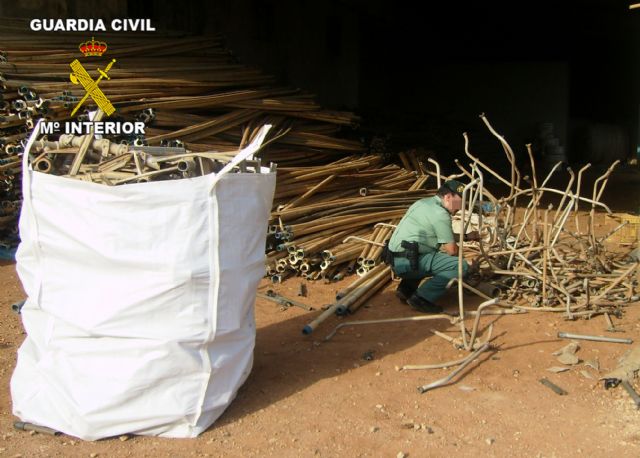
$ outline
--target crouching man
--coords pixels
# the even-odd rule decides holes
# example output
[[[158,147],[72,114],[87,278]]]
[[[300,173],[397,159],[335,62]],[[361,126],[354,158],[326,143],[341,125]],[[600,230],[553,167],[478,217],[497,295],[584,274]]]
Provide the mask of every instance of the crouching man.
[[[462,201],[461,195],[465,185],[455,180],[449,180],[442,185],[435,196],[421,199],[411,205],[392,234],[385,255],[385,260],[392,268],[395,274],[402,279],[396,292],[397,296],[417,310],[426,313],[441,313],[443,308],[435,303],[444,294],[447,283],[458,275],[458,246],[452,228],[451,216],[461,208]],[[478,240],[478,232],[466,234],[465,240]],[[463,275],[467,274],[469,267],[468,263],[463,259]],[[428,276],[433,277],[420,285],[421,281]]]

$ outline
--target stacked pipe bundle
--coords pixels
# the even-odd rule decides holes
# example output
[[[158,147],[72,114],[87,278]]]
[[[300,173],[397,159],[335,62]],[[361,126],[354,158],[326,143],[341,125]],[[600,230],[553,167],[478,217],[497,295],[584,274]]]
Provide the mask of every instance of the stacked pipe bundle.
[[[82,57],[78,49],[80,42],[90,38],[77,33],[30,33],[27,21],[12,19],[0,25],[0,188],[3,196],[0,205],[0,240],[15,238],[16,214],[21,199],[19,179],[21,170],[20,158],[25,140],[36,119],[45,117],[48,121],[89,120],[87,111],[95,106],[91,98],[87,99],[77,117],[71,118],[71,111],[85,95],[84,89],[70,80],[70,62],[79,58],[90,75],[115,57],[115,63],[98,85],[116,109],[110,120],[141,121],[146,124],[145,137],[121,133],[103,136],[112,143],[114,152],[101,161],[88,159],[96,166],[130,149],[115,149],[116,144],[175,147],[198,153],[231,155],[250,141],[253,133],[264,124],[272,124],[270,148],[261,159],[285,165],[325,163],[342,155],[360,152],[362,148],[359,142],[336,136],[342,127],[352,125],[358,121],[352,113],[324,110],[315,103],[312,96],[299,90],[276,86],[272,77],[238,62],[224,46],[220,36],[203,37],[163,34],[100,34],[99,41],[109,44],[103,57]],[[47,154],[42,157],[38,170],[63,175],[68,173],[69,155],[75,154],[73,141],[64,138],[65,145],[55,148],[46,145]],[[114,177],[120,172],[113,162],[104,166],[112,176],[103,175],[107,184],[117,180],[138,181],[127,176]],[[130,159],[126,166],[143,167],[129,153]],[[90,144],[88,156],[97,154]],[[201,161],[195,155],[196,166],[202,168]],[[47,142],[61,140],[50,135]],[[153,167],[141,173],[158,171]]]
[[[350,273],[357,272],[361,277],[379,264],[384,242],[390,237],[392,228],[415,200],[435,194],[435,179],[431,189],[424,189],[429,175],[406,170],[394,164],[383,165],[381,156],[370,155],[359,157],[353,156],[345,157],[323,166],[299,167],[280,167],[275,199],[277,204],[270,229],[269,246],[271,250],[267,256],[267,272],[275,282],[297,273],[310,280],[323,278],[327,281],[338,280]]]

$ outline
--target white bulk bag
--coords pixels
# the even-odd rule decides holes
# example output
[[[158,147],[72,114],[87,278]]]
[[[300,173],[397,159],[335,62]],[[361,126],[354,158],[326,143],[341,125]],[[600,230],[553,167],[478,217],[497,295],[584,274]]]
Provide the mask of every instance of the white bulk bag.
[[[27,154],[36,139],[37,126],[24,153],[23,174],[24,200],[19,224],[21,240],[17,255],[17,270],[28,297],[21,314],[27,337],[18,352],[17,365],[10,382],[14,414],[24,421],[39,424],[83,439],[92,440],[129,433],[173,437],[195,437],[219,418],[251,371],[255,338],[254,306],[256,286],[264,273],[265,234],[275,188],[275,173],[225,173],[259,148],[270,126],[263,127],[256,139],[219,173],[188,179],[125,185],[113,187],[35,172],[28,167]]]

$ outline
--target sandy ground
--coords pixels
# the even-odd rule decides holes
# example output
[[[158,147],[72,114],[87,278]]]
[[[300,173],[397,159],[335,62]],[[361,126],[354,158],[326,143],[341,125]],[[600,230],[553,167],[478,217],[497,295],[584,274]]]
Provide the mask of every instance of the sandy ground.
[[[406,316],[415,314],[395,298],[393,283],[353,316],[343,319],[332,317],[310,336],[303,336],[300,329],[317,314],[296,307],[284,308],[259,298],[255,306],[258,325],[254,369],[237,397],[217,423],[196,439],[182,440],[147,437],[126,437],[87,442],[63,435],[58,437],[14,431],[9,384],[18,348],[24,337],[19,315],[12,312],[9,305],[22,298],[23,293],[12,262],[0,265],[0,438],[0,456],[18,457],[51,456],[120,457],[247,456],[360,456],[383,457],[466,456],[529,456],[533,457],[604,456],[640,457],[640,413],[621,387],[606,391],[596,378],[614,366],[630,345],[581,341],[577,355],[583,361],[598,361],[600,372],[581,363],[560,374],[550,373],[547,368],[561,365],[551,353],[569,343],[556,337],[558,331],[628,337],[640,341],[639,306],[629,306],[622,320],[613,319],[623,333],[607,334],[603,317],[567,322],[560,315],[547,313],[486,317],[480,322],[483,330],[493,322],[496,349],[483,354],[450,385],[420,395],[416,387],[448,374],[451,369],[398,371],[396,366],[442,362],[462,357],[466,354],[430,332],[431,328],[456,335],[455,328],[441,321],[343,327],[329,343],[321,340],[339,322]],[[331,284],[309,283],[307,298],[297,298],[317,308],[332,301],[336,291],[349,282]],[[270,288],[295,299],[301,279],[291,279],[280,286],[262,282],[260,291]],[[564,396],[559,396],[537,381],[544,376],[569,392]],[[444,302],[452,311],[456,302],[452,294]],[[468,306],[480,302],[468,295]]]
[[[259,298],[256,303],[257,336],[253,371],[224,415],[197,439],[164,439],[152,437],[125,437],[87,442],[63,435],[57,437],[14,430],[9,383],[18,350],[24,338],[20,316],[11,311],[10,305],[24,297],[13,263],[0,262],[0,456],[15,457],[191,457],[258,457],[267,456],[290,457],[440,457],[444,456],[551,457],[640,457],[640,413],[622,387],[606,390],[597,378],[617,366],[618,358],[640,342],[640,308],[637,303],[628,306],[622,319],[613,318],[620,333],[608,333],[602,315],[589,320],[566,321],[559,314],[545,313],[483,317],[480,325],[484,333],[492,323],[495,348],[483,354],[447,386],[420,395],[417,387],[447,375],[452,369],[399,371],[395,368],[408,364],[430,364],[461,358],[467,354],[431,332],[433,328],[457,337],[458,330],[444,321],[418,322],[344,327],[328,343],[322,340],[339,322],[411,316],[416,314],[394,296],[395,284],[391,284],[350,318],[331,317],[310,336],[301,335],[302,327],[317,315],[322,305],[333,302],[336,292],[353,280],[349,279],[334,284],[308,283],[307,298],[296,297],[302,279],[293,278],[278,286],[264,280],[258,290],[271,289],[317,308],[311,312],[296,307],[286,308]],[[577,355],[582,362],[559,374],[547,371],[551,367],[563,365],[551,354],[569,342],[557,337],[558,331],[633,338],[633,345],[581,341]],[[616,202],[619,210],[634,210],[639,204],[637,190],[620,197],[622,189],[637,189],[638,173],[621,174],[623,187],[613,186],[607,202]],[[538,381],[545,377],[569,392],[561,397]],[[452,311],[458,306],[453,293],[441,302]],[[601,216],[597,229],[601,233],[614,223]],[[481,301],[466,295],[467,310]]]

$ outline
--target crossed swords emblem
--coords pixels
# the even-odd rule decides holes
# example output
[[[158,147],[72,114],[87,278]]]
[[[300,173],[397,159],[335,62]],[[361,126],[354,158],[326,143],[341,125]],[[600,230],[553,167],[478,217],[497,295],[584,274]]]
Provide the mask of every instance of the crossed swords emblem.
[[[100,76],[94,81],[80,62],[76,59],[69,65],[73,71],[70,75],[70,81],[74,84],[81,84],[87,93],[84,96],[75,107],[71,114],[73,116],[89,96],[91,97],[101,110],[108,116],[109,116],[116,110],[98,86],[102,78],[110,79],[107,74],[116,60],[114,59],[108,64],[104,71],[97,67]]]

